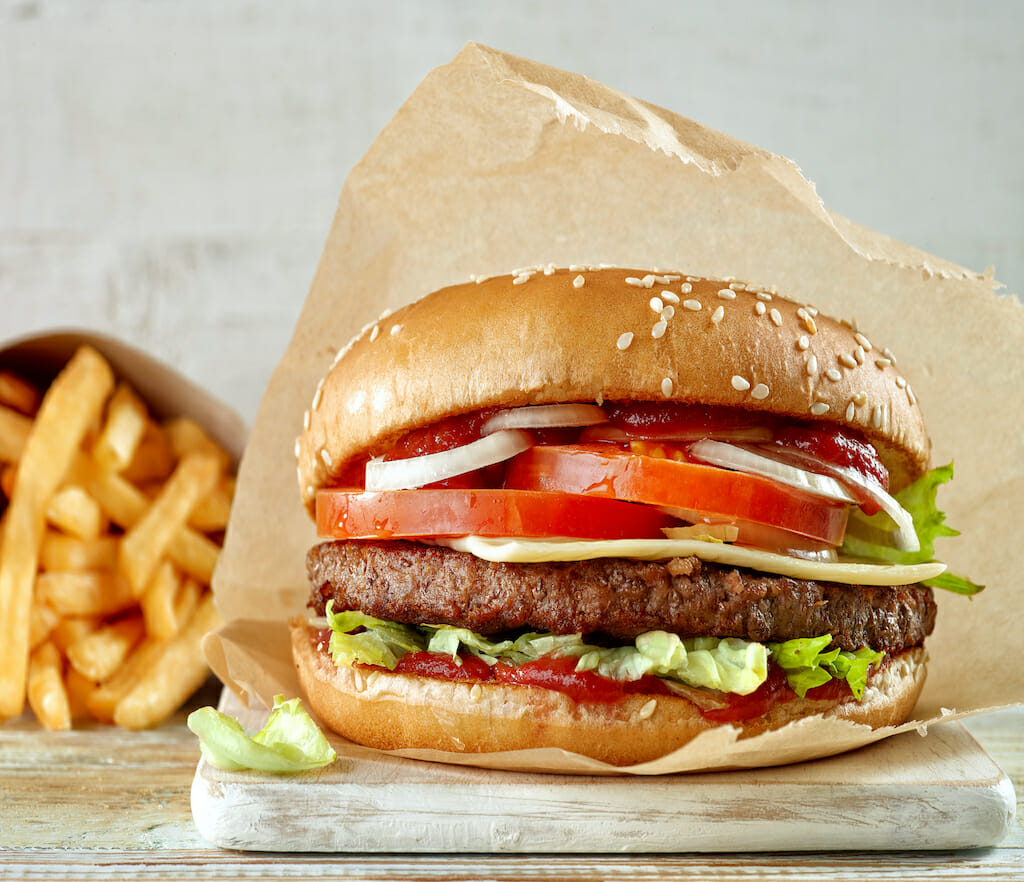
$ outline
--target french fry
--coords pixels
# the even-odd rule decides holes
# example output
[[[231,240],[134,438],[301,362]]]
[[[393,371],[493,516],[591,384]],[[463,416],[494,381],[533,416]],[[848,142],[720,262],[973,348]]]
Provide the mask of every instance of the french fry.
[[[34,416],[38,410],[41,398],[39,391],[34,385],[16,374],[5,370],[0,370],[0,405],[12,408],[29,417]]]
[[[201,532],[214,532],[226,529],[231,509],[235,486],[235,480],[232,476],[224,475],[213,489],[194,509],[189,519],[189,526]]]
[[[44,727],[52,731],[63,731],[71,728],[71,712],[67,693],[62,678],[63,663],[59,651],[51,642],[45,642],[31,654],[27,669],[27,679],[26,690],[29,704],[37,718]]]
[[[81,487],[76,485],[68,485],[57,491],[51,498],[46,510],[46,516],[49,523],[72,535],[82,539],[97,539],[107,528],[106,518],[97,502]]]
[[[108,404],[106,420],[92,448],[92,453],[97,463],[106,470],[117,472],[124,470],[132,461],[149,423],[147,408],[127,384],[120,382]]]
[[[186,577],[183,581],[174,605],[178,630],[191,619],[203,596],[203,588],[196,580]]]
[[[231,457],[224,448],[209,436],[207,432],[192,419],[187,417],[177,417],[165,422],[164,430],[175,457],[180,460],[193,453],[201,453],[215,457],[218,461],[222,471],[227,472],[231,465]]]
[[[153,637],[161,640],[170,638],[177,632],[179,621],[175,604],[182,581],[178,572],[169,560],[164,560],[158,567],[140,599],[140,603],[147,631]]]
[[[112,677],[97,686],[88,697],[89,712],[100,722],[113,723],[115,709],[123,697],[141,680],[163,651],[166,643],[146,636],[135,648],[124,663]]]
[[[6,526],[0,553],[0,719],[19,715],[24,707],[28,666],[29,614],[44,526],[44,514],[50,498],[63,479],[85,434],[96,422],[113,385],[112,371],[104,359],[90,347],[81,347],[50,386],[44,397],[21,455],[14,487],[6,513]]]
[[[184,702],[205,680],[210,672],[201,653],[201,642],[205,634],[219,625],[220,619],[211,594],[207,594],[187,624],[175,637],[163,644],[161,652],[136,683],[118,702],[113,713],[114,722],[122,727],[135,730],[150,728],[164,719]]]
[[[184,527],[192,510],[201,499],[208,494],[220,475],[221,466],[215,457],[202,453],[188,453],[179,463],[171,477],[146,513],[125,535],[120,546],[120,565],[136,597],[140,596],[178,530]]]
[[[84,636],[69,647],[66,653],[68,660],[73,667],[88,679],[97,682],[107,679],[120,667],[131,650],[144,634],[144,624],[141,616],[132,616],[100,628]]]
[[[119,540],[115,536],[107,535],[92,539],[81,539],[74,536],[68,536],[50,529],[44,536],[40,552],[40,566],[43,571],[56,570],[69,570],[114,569],[117,565]]]
[[[155,481],[160,482],[166,481],[174,469],[176,460],[168,440],[161,426],[151,420],[147,420],[145,431],[132,460],[121,473],[123,477],[137,486]]]
[[[47,640],[60,621],[60,616],[53,608],[45,604],[33,603],[30,615],[30,632],[29,643],[30,649],[34,649]]]
[[[9,499],[12,497],[14,486],[16,479],[17,469],[15,465],[10,464],[0,469],[0,492]]]
[[[87,678],[73,667],[69,666],[65,672],[65,685],[68,697],[70,711],[72,720],[81,720],[89,717],[89,701],[92,694],[97,688],[97,684]]]
[[[128,609],[135,604],[135,598],[128,583],[119,572],[111,570],[91,570],[87,571],[48,571],[39,574],[35,582],[37,598],[65,615],[80,616],[110,616]]]
[[[100,619],[94,616],[68,616],[61,619],[50,635],[51,640],[66,657],[69,647],[96,629],[99,625]]]
[[[140,490],[120,476],[102,471],[91,458],[83,455],[76,460],[72,472],[73,479],[82,484],[97,501],[111,520],[123,529],[130,530],[145,514],[149,501]],[[213,541],[187,527],[177,529],[167,549],[167,554],[176,565],[205,584],[209,584],[220,549]]]
[[[15,463],[20,459],[32,427],[31,419],[8,407],[0,405],[0,462]]]

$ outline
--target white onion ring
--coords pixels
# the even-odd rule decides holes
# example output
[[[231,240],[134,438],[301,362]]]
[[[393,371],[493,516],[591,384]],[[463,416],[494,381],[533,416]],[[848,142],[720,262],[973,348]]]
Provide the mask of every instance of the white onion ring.
[[[447,479],[506,460],[532,446],[533,441],[528,432],[516,429],[498,431],[462,446],[438,452],[405,459],[386,461],[382,459],[372,459],[365,465],[365,489],[372,492],[412,489]]]
[[[524,406],[499,411],[486,420],[481,431],[485,436],[497,431],[509,429],[532,429],[581,426],[589,426],[607,422],[607,417],[602,409],[597,405],[577,403]]]
[[[688,449],[694,457],[710,464],[768,478],[810,494],[837,502],[853,503],[857,500],[841,483],[832,477],[803,469],[738,446],[718,441],[706,439],[692,444]]]
[[[898,550],[912,552],[920,550],[920,542],[913,524],[913,518],[899,503],[899,502],[876,482],[854,469],[829,462],[797,449],[783,448],[778,454],[792,460],[805,462],[824,473],[829,474],[852,490],[856,494],[873,502],[893,520],[897,529],[891,534]]]

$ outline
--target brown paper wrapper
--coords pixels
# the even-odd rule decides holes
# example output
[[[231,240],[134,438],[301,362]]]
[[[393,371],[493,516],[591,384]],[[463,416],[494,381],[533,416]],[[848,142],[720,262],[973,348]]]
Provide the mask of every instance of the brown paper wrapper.
[[[624,772],[649,774],[786,763],[846,750],[910,728],[1024,702],[1024,629],[1015,624],[1022,602],[1015,575],[1024,511],[1024,437],[1017,431],[1014,401],[1024,379],[1024,310],[1015,299],[996,296],[994,280],[916,250],[829,213],[794,163],[579,76],[470,43],[452,62],[431,72],[390,122],[345,182],[334,222],[292,340],[266,391],[242,462],[235,507],[214,589],[226,624],[205,646],[215,670],[234,691],[269,704],[274,693],[298,694],[282,623],[303,609],[308,592],[303,559],[316,534],[299,501],[293,448],[316,388],[341,346],[377,316],[445,285],[525,266],[597,264],[650,267],[776,286],[781,293],[857,323],[868,338],[892,349],[924,409],[932,433],[936,465],[956,459],[956,479],[940,496],[949,521],[964,534],[940,545],[941,558],[988,589],[972,600],[939,592],[939,623],[931,639],[929,679],[911,723],[882,731],[818,718],[740,742],[729,727],[701,737],[682,750],[641,767],[618,770],[557,750],[473,756],[432,752],[404,752],[422,758],[497,768],[589,773]]]

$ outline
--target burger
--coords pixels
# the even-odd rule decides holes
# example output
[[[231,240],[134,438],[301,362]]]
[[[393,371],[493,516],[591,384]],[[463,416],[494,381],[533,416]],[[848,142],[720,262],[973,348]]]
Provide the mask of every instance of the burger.
[[[935,491],[952,469],[930,469],[930,442],[914,392],[889,352],[851,326],[761,287],[682,274],[601,267],[547,267],[470,281],[435,292],[371,324],[341,351],[318,387],[296,446],[301,495],[323,541],[308,552],[309,611],[291,625],[294,660],[307,699],[324,724],[353,742],[385,750],[422,749],[469,753],[556,747],[621,767],[660,758],[714,727],[731,726],[744,739],[817,714],[881,728],[907,719],[925,682],[925,640],[935,625],[934,587],[977,590],[932,560],[935,536],[951,532],[934,505]]]

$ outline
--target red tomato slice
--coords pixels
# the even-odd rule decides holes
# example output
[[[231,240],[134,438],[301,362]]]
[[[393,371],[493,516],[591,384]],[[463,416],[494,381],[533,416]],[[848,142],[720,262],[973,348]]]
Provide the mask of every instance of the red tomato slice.
[[[419,489],[382,492],[368,492],[357,490],[322,490],[318,492],[316,505],[318,534],[322,537],[344,539],[453,537],[473,534],[488,537],[560,537],[590,539],[663,538],[661,528],[678,522],[656,509],[618,500],[558,492],[499,489]]]
[[[820,499],[764,478],[697,463],[682,462],[642,455],[608,445],[535,446],[511,460],[506,472],[505,486],[518,489],[557,491],[613,498],[698,513],[712,522],[748,521],[777,528],[833,546],[842,544],[848,513],[848,506]]]

